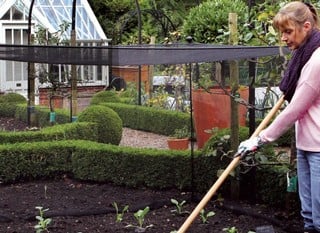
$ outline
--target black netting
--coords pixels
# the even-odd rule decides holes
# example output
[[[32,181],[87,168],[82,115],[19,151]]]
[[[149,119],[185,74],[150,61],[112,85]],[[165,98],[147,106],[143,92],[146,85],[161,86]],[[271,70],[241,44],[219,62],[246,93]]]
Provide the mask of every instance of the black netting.
[[[0,47],[0,60],[8,60],[26,62],[58,64],[96,65],[111,65],[115,66],[128,65],[145,65],[168,64],[198,63],[203,62],[209,62],[227,60],[236,60],[261,57],[275,55],[279,55],[279,47],[273,46],[238,46],[191,44],[175,45],[157,45],[111,46],[89,47],[53,46],[37,46],[15,45],[4,45],[3,43]]]

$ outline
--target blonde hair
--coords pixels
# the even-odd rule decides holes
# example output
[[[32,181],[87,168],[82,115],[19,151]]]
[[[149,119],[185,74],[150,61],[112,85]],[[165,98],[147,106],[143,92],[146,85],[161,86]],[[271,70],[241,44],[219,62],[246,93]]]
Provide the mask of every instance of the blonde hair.
[[[287,4],[279,10],[279,11],[276,15],[273,20],[273,24],[276,29],[284,28],[285,27],[291,24],[292,22],[299,26],[301,26],[307,21],[311,22],[312,28],[316,28],[319,29],[319,19],[317,11],[314,6],[308,3],[298,2],[300,1],[295,1]]]

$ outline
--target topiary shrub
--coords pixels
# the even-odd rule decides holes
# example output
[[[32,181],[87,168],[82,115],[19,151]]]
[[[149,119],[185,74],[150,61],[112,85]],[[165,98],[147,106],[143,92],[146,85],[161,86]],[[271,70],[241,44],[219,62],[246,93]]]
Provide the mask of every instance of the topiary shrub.
[[[98,142],[104,143],[108,143],[116,145],[119,145],[122,135],[122,121],[119,116],[115,111],[108,107],[99,105],[92,105],[87,108],[79,114],[78,119],[79,122],[94,122],[98,124],[98,133],[99,137]]]
[[[100,91],[93,95],[90,102],[91,105],[96,105],[101,103],[112,102],[120,102],[120,97],[115,93],[117,92],[111,91]]]
[[[0,103],[27,103],[27,101],[25,97],[20,94],[16,93],[8,93],[4,95],[1,95],[0,98]]]
[[[7,93],[9,94],[1,95],[0,98],[0,115],[3,117],[14,117],[18,104],[21,104],[26,105],[27,101],[24,96],[21,95],[16,93]]]

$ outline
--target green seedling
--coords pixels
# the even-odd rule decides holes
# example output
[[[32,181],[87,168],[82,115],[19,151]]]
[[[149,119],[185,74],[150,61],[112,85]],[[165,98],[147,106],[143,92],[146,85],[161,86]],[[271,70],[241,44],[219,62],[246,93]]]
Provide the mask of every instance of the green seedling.
[[[190,213],[187,211],[182,211],[183,206],[186,202],[184,199],[183,201],[179,203],[176,199],[171,199],[171,203],[175,205],[176,209],[170,211],[173,212],[174,212],[178,214],[179,215],[185,214],[186,213]]]
[[[224,228],[223,231],[226,231],[228,233],[238,233],[238,231],[236,227],[227,227],[229,228]]]
[[[138,210],[135,214],[134,212],[134,216],[138,222],[140,228],[141,226],[142,228],[145,218],[146,214],[149,212],[150,208],[148,207],[147,207],[143,210]]]
[[[44,194],[46,200],[48,198],[47,193],[47,185],[44,185]]]
[[[36,216],[36,218],[38,221],[37,225],[34,226],[36,233],[49,232],[48,227],[48,226],[52,221],[52,219],[50,218],[46,218],[44,217],[44,213],[50,209],[43,209],[43,207],[37,206],[39,207],[34,207],[39,210],[39,216]]]
[[[141,210],[141,209],[134,213],[134,216],[138,223],[138,225],[134,225],[130,224],[125,227],[131,227],[136,228],[135,231],[135,232],[142,233],[140,232],[145,232],[147,228],[154,226],[151,224],[145,227],[143,227],[143,224],[145,220],[145,216],[146,216],[150,209],[148,206],[145,209]]]
[[[129,206],[130,205],[127,205],[123,208],[121,212],[119,210],[118,206],[116,202],[112,202],[114,203],[112,204],[116,211],[116,222],[122,222],[124,214],[127,212],[128,212]]]
[[[200,216],[202,223],[209,223],[208,218],[213,216],[216,214],[212,211],[206,212],[203,208],[200,212]]]
[[[223,231],[225,231],[229,233],[238,233],[238,229],[237,231],[236,227],[230,227],[228,228],[224,228]],[[249,231],[246,233],[255,233],[255,231]]]

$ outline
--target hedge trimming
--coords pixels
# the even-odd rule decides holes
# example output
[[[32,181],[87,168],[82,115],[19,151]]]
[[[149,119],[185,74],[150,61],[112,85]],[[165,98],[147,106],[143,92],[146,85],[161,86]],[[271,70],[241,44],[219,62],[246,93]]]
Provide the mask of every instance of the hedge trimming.
[[[114,110],[118,114],[122,121],[124,127],[128,127],[134,129],[142,130],[168,136],[173,134],[175,129],[186,126],[190,128],[190,114],[176,111],[166,110],[162,110],[149,107],[119,103],[103,103],[102,106],[106,106]],[[27,106],[24,104],[12,105],[2,107],[0,102],[0,114],[7,109],[11,109],[8,114],[2,114],[3,116],[14,117],[27,123]],[[35,106],[36,115],[37,117],[38,127],[52,126],[49,120],[50,109],[42,106]],[[64,124],[70,122],[70,116],[69,111],[62,109],[56,109],[56,120],[55,124]]]
[[[117,185],[124,185],[130,187],[145,187],[157,189],[176,188],[180,190],[191,190],[191,175],[192,177],[190,151],[183,151],[161,150],[142,148],[121,147],[113,145],[81,140],[67,140],[63,141],[22,143],[0,145],[0,181],[3,183],[11,183],[19,181],[53,177],[63,174],[67,174],[75,179],[98,182],[111,182]],[[258,170],[256,176],[256,193],[250,194],[259,197],[257,199],[265,203],[269,203],[273,202],[277,204],[285,203],[286,184],[280,182],[283,178],[284,171],[280,171],[279,168],[274,168],[270,167],[267,169]],[[218,169],[225,168],[229,162],[227,159],[222,161],[220,157],[208,156],[202,156],[200,151],[195,151],[194,156],[194,191],[204,193],[212,186],[217,179],[217,173]],[[218,191],[226,196],[230,193],[230,182],[233,177],[229,177]]]
[[[153,188],[166,188],[191,189],[191,177],[190,152],[186,151],[180,151],[132,148],[79,140],[64,141],[21,143],[0,145],[0,178],[2,183],[7,183],[44,177],[51,177],[56,174],[67,173],[77,179],[89,181],[108,182],[112,182],[119,185],[125,185],[133,187],[143,186]],[[202,185],[208,183],[202,181],[207,180],[213,181],[216,177],[216,171],[217,161],[214,161],[214,157],[204,159],[199,152],[195,152],[195,182],[197,189],[205,190],[209,187]]]
[[[27,99],[22,95],[17,93],[7,93],[3,95],[0,95],[0,103],[25,103],[25,104],[27,103]]]
[[[66,142],[42,142],[7,144],[0,145],[0,181],[4,183],[20,182],[26,180],[30,180],[44,177],[48,178],[53,177],[59,173],[67,173],[72,169],[71,156],[72,152],[75,145]]]
[[[108,102],[120,102],[120,98],[115,91],[107,91],[103,90],[98,92],[93,95],[90,101],[90,105],[95,105]]]
[[[107,106],[111,108],[118,113],[123,122],[123,126],[135,129],[147,131],[163,135],[172,135],[177,128],[182,128],[186,126],[190,128],[190,114],[176,111],[164,110],[157,109],[149,107],[142,106],[136,105],[132,105],[117,103],[105,103],[101,105]]]
[[[14,117],[17,109],[17,105],[19,104],[26,105],[27,101],[22,95],[14,93],[7,93],[9,94],[1,95],[0,96],[0,116],[5,117]]]
[[[44,127],[53,125],[49,122],[50,117],[50,110],[48,107],[40,106],[35,106],[33,110],[34,111],[36,112],[37,124],[38,127]],[[70,117],[70,113],[68,110],[62,109],[55,109],[55,110],[56,115],[55,124],[64,124],[70,122],[71,122]],[[21,104],[17,104],[15,110],[15,114],[13,115],[15,118],[25,122],[27,122],[27,105]],[[0,112],[1,110],[1,104],[0,106]]]
[[[71,123],[44,128],[38,131],[30,131],[8,132],[0,132],[0,143],[3,144],[10,143],[27,142],[46,141],[63,140],[80,139],[87,140],[98,141],[99,139],[98,133],[99,125],[91,122],[74,122],[76,123]]]

